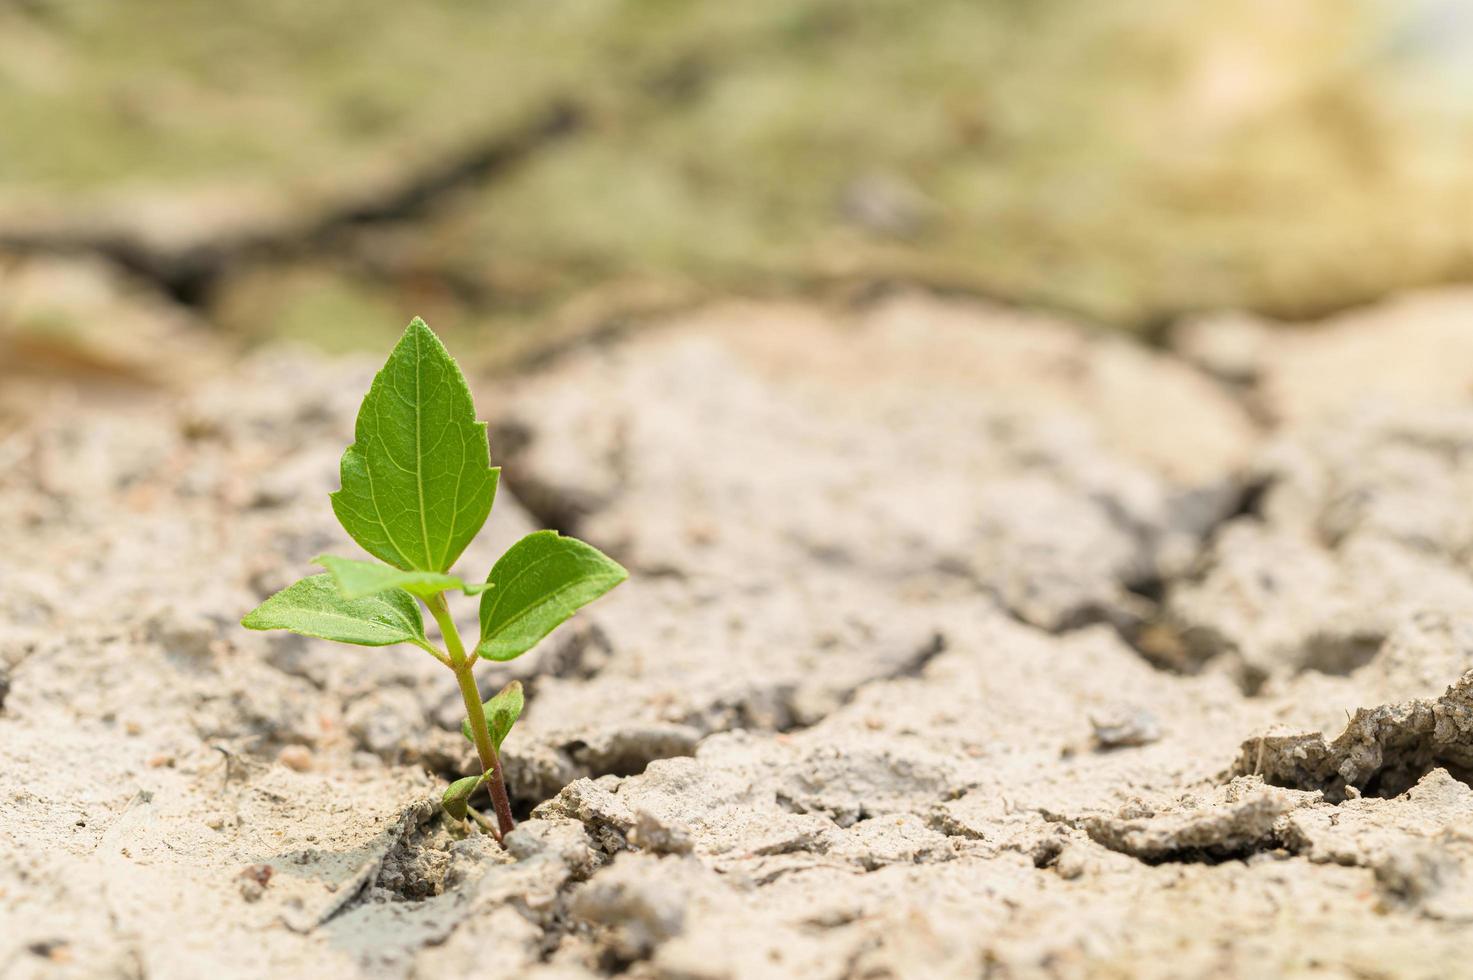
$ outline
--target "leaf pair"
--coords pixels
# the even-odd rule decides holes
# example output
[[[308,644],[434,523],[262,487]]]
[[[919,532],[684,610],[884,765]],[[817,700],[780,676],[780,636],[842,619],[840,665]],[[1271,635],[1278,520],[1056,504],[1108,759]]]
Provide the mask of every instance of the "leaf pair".
[[[272,596],[242,620],[244,627],[261,630],[282,629],[313,637],[366,646],[380,646],[404,642],[427,645],[422,616],[413,596],[428,598],[441,590],[458,589],[482,594],[480,611],[481,637],[475,652],[488,660],[507,661],[523,654],[575,612],[626,579],[627,571],[589,545],[549,530],[527,535],[502,556],[483,585],[468,585],[453,576],[436,573],[407,573],[371,563],[324,556],[316,559],[331,572],[310,577]]]
[[[552,531],[537,532],[522,539],[497,561],[485,583],[470,583],[448,572],[489,516],[499,481],[499,469],[490,466],[485,423],[476,421],[470,392],[456,363],[421,319],[413,320],[364,398],[357,420],[354,443],[345,451],[340,468],[342,488],[331,496],[335,515],[355,541],[386,564],[319,555],[329,574],[312,576],[273,596],[241,621],[247,628],[287,630],[314,637],[367,646],[409,642],[429,648],[415,597],[427,600],[446,590],[481,595],[481,635],[474,650],[483,658],[504,661],[523,654],[580,608],[627,578],[626,570],[590,546]]]

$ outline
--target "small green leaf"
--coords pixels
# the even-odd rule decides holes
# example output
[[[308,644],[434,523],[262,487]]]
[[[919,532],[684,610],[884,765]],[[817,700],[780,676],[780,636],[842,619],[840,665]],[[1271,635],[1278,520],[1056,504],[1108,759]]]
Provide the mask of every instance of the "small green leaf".
[[[415,599],[407,592],[396,589],[367,598],[350,600],[342,597],[330,574],[320,574],[301,580],[272,596],[241,620],[242,626],[257,630],[286,630],[306,636],[368,646],[383,646],[403,642],[426,643],[421,613]]]
[[[404,571],[381,564],[320,554],[311,561],[328,569],[344,598],[357,599],[397,588],[402,589],[422,598],[427,598],[441,591],[460,590],[472,595],[481,593],[492,586],[488,584],[468,584],[458,577],[438,572]]]
[[[445,791],[442,797],[442,806],[454,819],[463,820],[467,816],[469,798],[484,780],[484,774],[461,778],[452,783]]]
[[[483,525],[491,509],[500,473],[490,466],[486,424],[476,421],[472,398],[459,367],[424,321],[415,317],[373,382],[357,415],[354,443],[345,451],[340,465],[341,489],[331,495],[333,509],[344,528],[367,552],[401,570],[447,572]]]
[[[522,712],[524,705],[524,694],[521,682],[514,679],[482,706],[494,746],[498,750]],[[468,740],[474,741],[469,720],[462,721],[461,730],[464,737]]]
[[[525,536],[498,560],[487,579],[494,588],[482,595],[480,607],[481,637],[476,650],[480,656],[497,661],[510,660],[524,653],[583,606],[604,594],[628,577],[627,570],[591,546],[553,531],[541,531]]]
[[[522,712],[525,702],[522,682],[514,680],[503,687],[490,701],[482,706],[487,719],[489,731],[494,744],[498,751]]]

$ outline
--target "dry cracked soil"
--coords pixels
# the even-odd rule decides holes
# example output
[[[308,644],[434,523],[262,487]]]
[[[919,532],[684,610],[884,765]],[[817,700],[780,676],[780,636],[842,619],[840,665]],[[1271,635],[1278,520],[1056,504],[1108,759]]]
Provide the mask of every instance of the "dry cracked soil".
[[[578,346],[515,377],[472,378],[506,477],[489,532],[460,566],[473,575],[519,534],[542,525],[578,533],[624,560],[633,578],[523,660],[482,671],[486,691],[516,675],[529,686],[529,710],[505,748],[520,823],[505,848],[447,825],[433,802],[439,785],[473,765],[444,669],[413,649],[358,649],[239,629],[239,616],[326,551],[352,552],[325,502],[373,364],[278,347],[125,400],[35,393],[27,419],[0,431],[0,974],[9,977],[640,977],[1445,977],[1467,972],[1466,933],[1473,911],[1473,446],[1473,293],[1412,295],[1294,331],[1238,315],[1190,322],[1158,349],[1031,314],[901,292],[837,309],[775,303],[722,305]]]

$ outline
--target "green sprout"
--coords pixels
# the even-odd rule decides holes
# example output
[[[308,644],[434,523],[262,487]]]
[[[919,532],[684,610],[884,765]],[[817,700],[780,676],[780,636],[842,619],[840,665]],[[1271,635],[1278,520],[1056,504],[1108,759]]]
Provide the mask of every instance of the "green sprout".
[[[471,794],[485,782],[498,820],[491,833],[499,839],[515,827],[499,755],[501,746],[521,712],[524,700],[520,682],[513,681],[483,704],[473,673],[478,660],[509,661],[526,652],[579,609],[627,579],[628,571],[593,547],[553,531],[537,531],[521,539],[496,561],[484,583],[468,582],[449,571],[489,517],[501,472],[490,464],[486,423],[476,421],[472,397],[458,365],[422,319],[414,319],[374,380],[359,409],[353,442],[340,460],[341,489],[330,495],[334,513],[351,538],[382,563],[322,555],[312,560],[328,572],[308,577],[273,595],[241,620],[243,627],[258,630],[286,630],[306,636],[365,646],[410,643],[424,650],[454,672],[467,710],[462,732],[477,750],[482,773],[453,782],[442,798],[447,813],[464,821]],[[457,591],[480,596],[480,637],[472,650],[466,648],[450,614],[445,593]],[[443,650],[427,637],[419,604],[426,606],[440,629]]]

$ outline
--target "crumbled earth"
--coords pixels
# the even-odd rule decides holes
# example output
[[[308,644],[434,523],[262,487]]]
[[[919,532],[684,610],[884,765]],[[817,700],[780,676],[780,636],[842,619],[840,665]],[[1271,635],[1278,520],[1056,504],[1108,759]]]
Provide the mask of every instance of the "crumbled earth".
[[[445,670],[414,649],[358,649],[239,629],[238,617],[325,552],[355,553],[324,503],[373,364],[272,347],[193,377],[40,389],[0,439],[0,832],[0,975],[20,977],[448,976],[495,971],[532,977],[1447,976],[1462,971],[1473,899],[1473,525],[1463,514],[1473,476],[1473,407],[1411,385],[1305,410],[1266,406],[1288,359],[1252,353],[1244,320],[1199,321],[1163,351],[1018,311],[904,293],[840,309],[774,303],[719,306],[572,349],[516,376],[472,378],[505,478],[488,533],[461,562],[472,576],[526,530],[549,525],[585,536],[629,565],[633,578],[519,662],[482,667],[484,690],[522,678],[529,709],[504,748],[519,826],[505,844],[448,822],[433,802],[440,785],[474,766]],[[1433,330],[1418,318],[1453,295],[1392,307],[1346,334],[1330,328],[1261,344],[1316,343],[1329,359],[1376,333]],[[1387,377],[1433,368],[1404,345],[1374,340]]]

